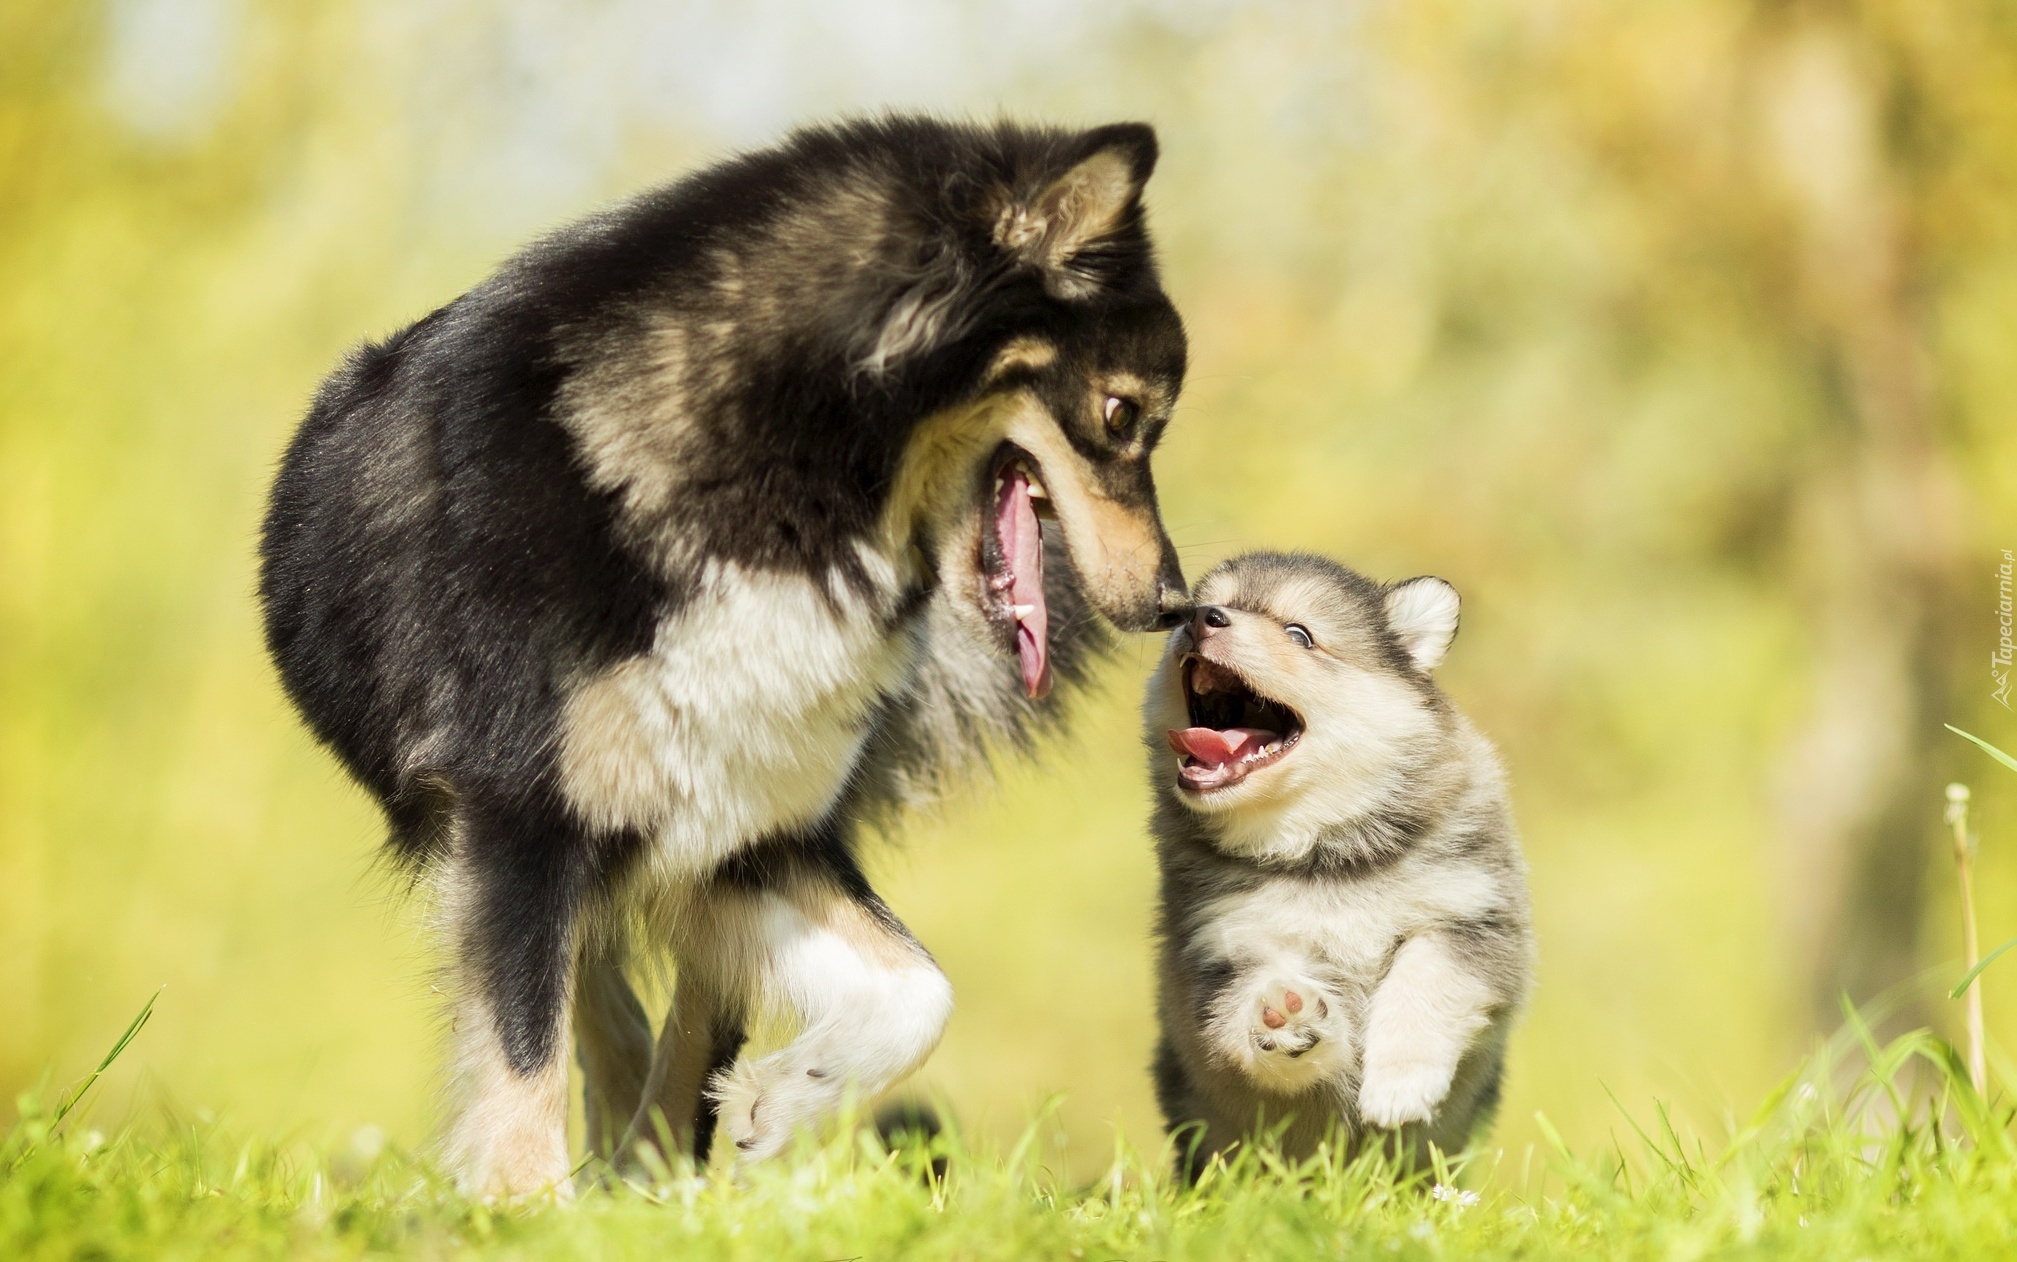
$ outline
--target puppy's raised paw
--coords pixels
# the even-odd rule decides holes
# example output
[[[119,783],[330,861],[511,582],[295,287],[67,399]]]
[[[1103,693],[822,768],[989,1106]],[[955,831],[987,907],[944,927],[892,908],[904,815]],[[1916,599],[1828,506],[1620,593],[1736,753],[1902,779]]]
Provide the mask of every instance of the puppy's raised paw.
[[[1330,1013],[1330,1003],[1320,990],[1308,982],[1277,980],[1263,987],[1252,1035],[1258,1050],[1269,1053],[1278,1052],[1292,1059],[1300,1058],[1320,1044],[1325,1036],[1324,1024]]]
[[[1306,978],[1283,975],[1262,982],[1252,993],[1247,1005],[1247,1071],[1259,1087],[1279,1092],[1298,1091],[1332,1074],[1347,1051],[1341,1008],[1324,988]]]

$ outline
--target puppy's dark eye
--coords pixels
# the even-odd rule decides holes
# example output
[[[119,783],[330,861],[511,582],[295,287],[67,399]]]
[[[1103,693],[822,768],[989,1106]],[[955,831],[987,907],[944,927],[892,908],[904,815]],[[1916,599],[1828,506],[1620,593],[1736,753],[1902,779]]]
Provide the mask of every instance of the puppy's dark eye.
[[[1302,648],[1309,649],[1314,647],[1314,641],[1307,629],[1297,624],[1289,624],[1285,629],[1290,639]]]
[[[1109,434],[1117,438],[1124,438],[1133,431],[1140,414],[1139,405],[1131,400],[1110,396],[1104,400],[1104,420]]]

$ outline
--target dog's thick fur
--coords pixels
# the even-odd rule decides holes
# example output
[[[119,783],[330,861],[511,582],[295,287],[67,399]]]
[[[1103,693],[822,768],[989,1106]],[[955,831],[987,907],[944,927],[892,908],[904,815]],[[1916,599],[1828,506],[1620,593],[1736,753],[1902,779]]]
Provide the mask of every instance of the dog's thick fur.
[[[716,1117],[746,1155],[772,1153],[852,1089],[871,1094],[912,1069],[935,1044],[951,1003],[945,977],[865,883],[853,855],[857,830],[1003,741],[1027,744],[1049,679],[1014,664],[1028,611],[988,512],[1012,474],[1026,514],[1048,494],[1050,662],[1061,683],[1077,682],[1103,638],[1091,610],[1125,629],[1150,629],[1187,604],[1147,463],[1182,382],[1184,332],[1158,281],[1140,202],[1157,143],[1139,123],[1072,131],[892,118],[804,131],[548,236],[461,298],[352,358],[325,383],[284,460],[264,527],[262,590],[269,644],[287,690],[314,731],[386,809],[392,853],[436,889],[454,966],[452,1163],[466,1187],[490,1194],[565,1187],[566,1046],[578,1037],[594,1143],[666,1129],[704,1160]],[[639,946],[674,957],[676,997],[656,1046],[623,968]],[[738,1057],[749,1022],[779,1019],[796,1034],[767,1057]]]
[[[1528,896],[1501,769],[1490,744],[1450,704],[1430,677],[1457,630],[1457,593],[1433,577],[1385,587],[1320,557],[1255,553],[1229,560],[1200,581],[1192,621],[1173,632],[1144,706],[1161,877],[1158,1097],[1190,1175],[1233,1142],[1275,1129],[1289,1154],[1306,1157],[1327,1133],[1354,1147],[1373,1135],[1392,1135],[1417,1158],[1460,1149],[1497,1101],[1506,1036],[1529,983],[1532,950]],[[1221,765],[1201,728],[1247,735],[1237,761]],[[1212,758],[1187,755],[1183,730]]]

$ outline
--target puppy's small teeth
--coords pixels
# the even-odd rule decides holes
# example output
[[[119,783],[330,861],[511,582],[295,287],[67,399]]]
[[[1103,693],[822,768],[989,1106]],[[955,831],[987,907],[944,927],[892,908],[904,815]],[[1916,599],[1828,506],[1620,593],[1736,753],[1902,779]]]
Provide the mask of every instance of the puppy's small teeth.
[[[1037,607],[1033,604],[1012,604],[1007,607],[1012,615],[1019,619],[1025,618],[1034,612]]]

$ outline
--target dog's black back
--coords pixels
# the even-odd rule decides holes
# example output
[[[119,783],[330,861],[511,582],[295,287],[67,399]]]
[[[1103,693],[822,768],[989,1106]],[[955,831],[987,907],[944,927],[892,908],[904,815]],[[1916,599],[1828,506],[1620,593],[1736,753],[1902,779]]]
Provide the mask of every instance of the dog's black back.
[[[395,846],[419,859],[435,841],[433,785],[476,778],[512,794],[551,792],[546,757],[563,679],[648,647],[654,621],[679,604],[681,583],[626,549],[618,495],[592,486],[553,410],[562,385],[604,348],[625,343],[650,311],[707,307],[722,279],[718,252],[829,193],[851,169],[873,169],[908,222],[809,232],[804,253],[817,260],[839,247],[874,251],[875,266],[824,277],[770,261],[779,311],[721,343],[720,388],[696,408],[705,502],[682,506],[658,527],[681,538],[694,556],[816,572],[854,565],[845,546],[870,523],[915,420],[972,386],[982,356],[1012,328],[1070,335],[1056,326],[1149,308],[1145,332],[1167,332],[1146,238],[1136,227],[1081,264],[1110,279],[1095,312],[1063,311],[1036,278],[988,255],[971,203],[990,182],[1057,165],[1047,152],[1085,143],[1076,133],[1004,128],[975,131],[908,117],[800,133],[789,145],[728,163],[553,235],[527,250],[487,283],[378,345],[364,347],[324,385],[282,465],[264,530],[261,585],[269,647],[303,716],[393,815]],[[894,371],[873,363],[878,340],[906,303],[943,305],[935,334]]]

